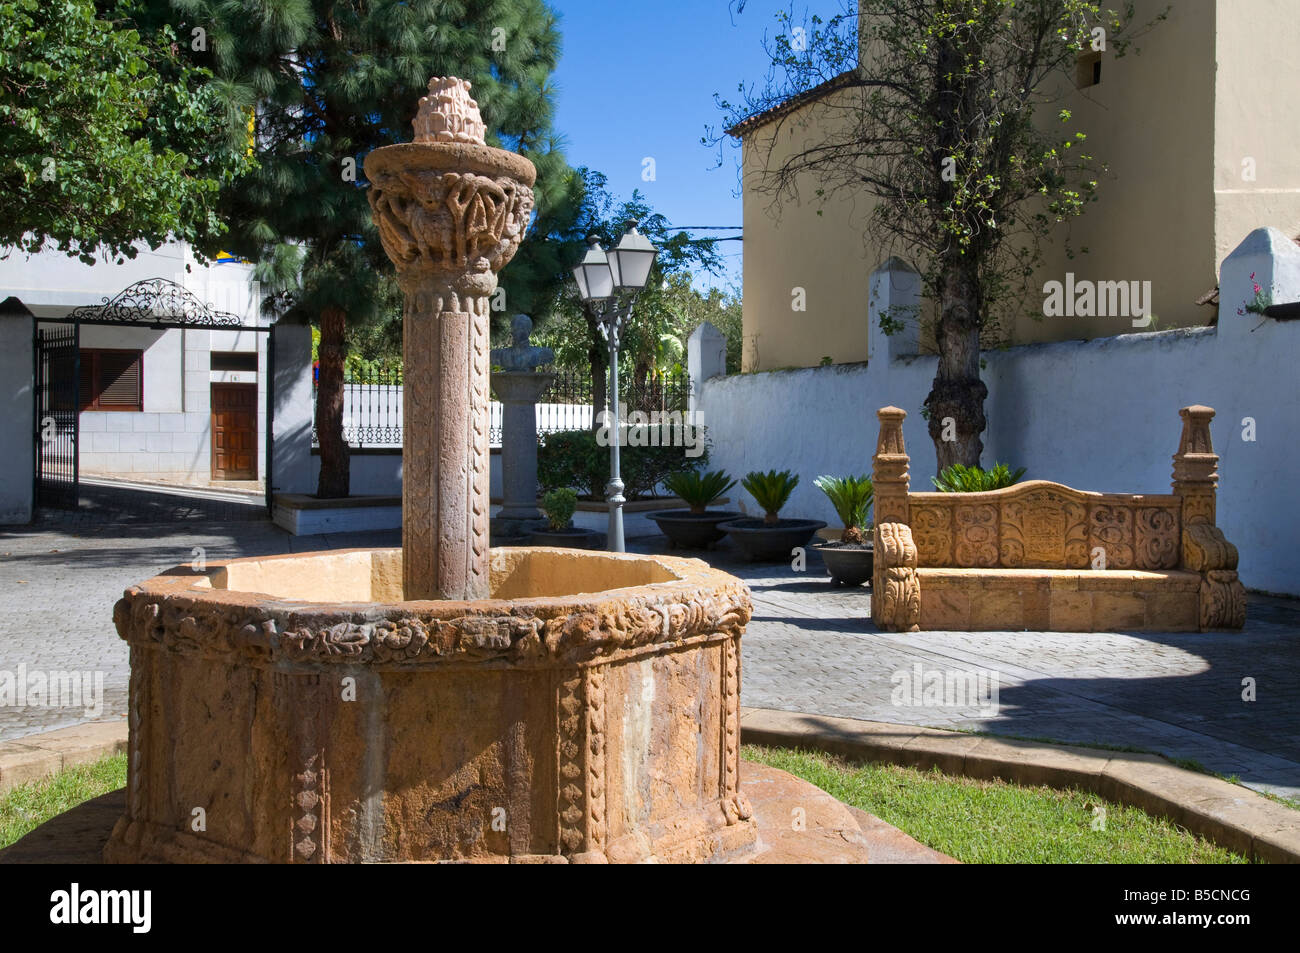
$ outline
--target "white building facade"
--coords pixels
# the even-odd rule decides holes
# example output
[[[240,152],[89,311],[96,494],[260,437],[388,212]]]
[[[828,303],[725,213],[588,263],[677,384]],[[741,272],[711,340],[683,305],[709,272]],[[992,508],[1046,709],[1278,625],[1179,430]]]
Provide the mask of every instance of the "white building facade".
[[[0,261],[0,299],[9,305],[3,334],[11,373],[21,377],[24,327],[14,311],[30,312],[26,333],[68,326],[67,319],[76,315],[80,350],[78,463],[81,476],[193,485],[242,484],[253,488],[266,477],[267,320],[259,316],[261,294],[248,263],[228,259],[202,265],[184,243],[169,243],[154,250],[142,245],[136,258],[119,263],[107,257],[91,266],[52,250],[28,256],[14,251]],[[33,477],[10,459],[0,473],[5,490]],[[34,418],[27,429],[38,430]]]

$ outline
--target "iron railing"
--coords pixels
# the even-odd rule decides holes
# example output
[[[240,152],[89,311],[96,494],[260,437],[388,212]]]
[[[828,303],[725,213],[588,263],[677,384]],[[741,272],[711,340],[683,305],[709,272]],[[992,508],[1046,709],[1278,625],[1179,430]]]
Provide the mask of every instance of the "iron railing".
[[[344,382],[343,436],[346,442],[354,448],[400,448],[402,444],[403,410],[403,390],[400,371],[372,371],[361,374],[350,374]],[[592,427],[593,386],[590,374],[562,368],[536,407],[538,433],[546,433]],[[623,412],[685,411],[688,407],[689,377],[683,374],[628,376],[623,382],[621,398]],[[502,404],[494,399],[490,406],[490,445],[500,446],[502,431]],[[319,444],[313,415],[313,446]],[[313,381],[313,408],[318,385]]]

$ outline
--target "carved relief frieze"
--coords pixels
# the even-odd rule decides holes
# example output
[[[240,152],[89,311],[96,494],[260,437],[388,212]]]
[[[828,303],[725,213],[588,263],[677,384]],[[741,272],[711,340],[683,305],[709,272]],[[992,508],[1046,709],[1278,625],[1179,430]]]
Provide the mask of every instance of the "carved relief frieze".
[[[998,508],[993,504],[982,503],[973,505],[957,505],[954,509],[955,539],[953,553],[954,565],[960,567],[985,567],[998,565]]]
[[[939,567],[953,564],[953,508],[950,506],[919,504],[912,507],[910,522],[913,537],[918,553],[918,565]]]
[[[1132,508],[1121,504],[1098,504],[1091,507],[1089,545],[1090,551],[1100,549],[1105,561],[1105,566],[1110,569],[1128,569],[1135,568],[1134,550],[1134,521]]]
[[[1181,554],[1181,539],[1180,524],[1177,507],[1172,506],[1134,506],[1135,551],[1136,568],[1144,570],[1172,569],[1178,566]]]

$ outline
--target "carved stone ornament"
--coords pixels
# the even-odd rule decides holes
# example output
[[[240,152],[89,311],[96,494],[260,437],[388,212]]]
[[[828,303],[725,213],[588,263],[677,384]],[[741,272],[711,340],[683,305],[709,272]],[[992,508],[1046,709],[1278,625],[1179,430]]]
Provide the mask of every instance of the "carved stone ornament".
[[[909,492],[902,426],[905,413],[897,407],[883,407],[872,475],[877,487],[873,619],[880,627],[895,630],[916,626],[930,571],[989,569],[991,574],[948,573],[935,580],[935,602],[925,602],[927,627],[979,622],[979,626],[1041,627],[1056,619],[1063,626],[1104,629],[1118,625],[1172,631],[1199,628],[1241,628],[1245,621],[1245,594],[1236,572],[1238,552],[1214,525],[1218,458],[1211,443],[1212,408],[1195,404],[1179,411],[1184,425],[1174,463],[1173,494],[1095,493],[1045,481],[1032,481],[993,491],[970,493]],[[993,588],[1023,591],[1023,605],[995,613],[987,609],[998,602],[985,591]],[[1129,571],[1129,579],[1104,576],[1107,571]],[[1128,603],[1110,594],[1128,590]],[[1194,591],[1193,573],[1200,573],[1199,593]],[[1060,570],[1078,570],[1078,575],[1056,575]]]
[[[917,631],[920,613],[920,588],[917,575],[917,551],[912,539],[909,527],[900,523],[877,523],[874,532],[874,569],[872,616],[876,625],[889,631]]]

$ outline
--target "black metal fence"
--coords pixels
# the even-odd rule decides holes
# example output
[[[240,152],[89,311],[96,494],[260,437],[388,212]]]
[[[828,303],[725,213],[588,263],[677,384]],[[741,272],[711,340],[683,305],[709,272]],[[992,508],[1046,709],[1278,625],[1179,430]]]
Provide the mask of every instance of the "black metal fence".
[[[401,371],[371,371],[361,374],[349,374],[344,383],[343,437],[349,445],[359,448],[398,448],[402,446],[403,408],[403,391]],[[585,428],[592,425],[593,382],[589,372],[561,368],[555,371],[556,379],[537,404],[538,431],[542,433]],[[686,372],[665,375],[643,374],[621,378],[621,413],[686,411],[688,403],[690,384]],[[492,446],[500,446],[502,420],[501,405],[494,398],[491,405],[490,440]],[[316,399],[318,382],[313,381],[313,407]],[[313,416],[313,445],[318,443]]]

